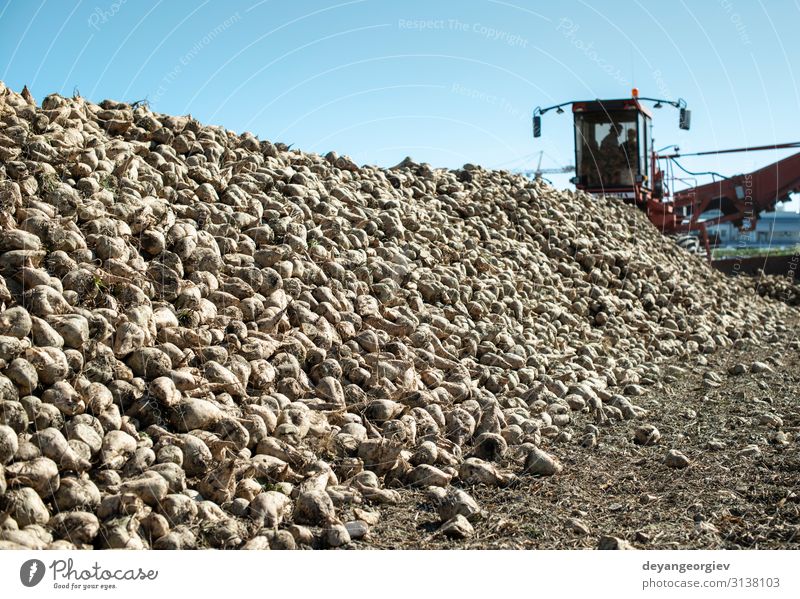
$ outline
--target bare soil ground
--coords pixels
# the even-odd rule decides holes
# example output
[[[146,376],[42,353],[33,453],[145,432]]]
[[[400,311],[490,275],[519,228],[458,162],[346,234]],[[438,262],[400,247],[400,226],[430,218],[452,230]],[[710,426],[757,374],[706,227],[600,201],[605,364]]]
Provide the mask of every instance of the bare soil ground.
[[[565,467],[561,475],[544,478],[523,476],[510,488],[466,487],[487,514],[475,524],[475,537],[462,541],[449,540],[435,533],[441,522],[424,492],[406,490],[414,500],[381,509],[382,517],[368,540],[357,544],[359,548],[596,549],[599,538],[607,534],[626,540],[637,549],[800,549],[800,365],[800,320],[772,344],[761,348],[748,345],[705,356],[707,363],[678,363],[690,372],[676,380],[667,376],[647,387],[646,395],[633,399],[649,412],[644,419],[602,426],[597,447],[587,449],[579,443],[586,420],[577,419],[571,428],[574,435],[572,442],[551,445],[548,450],[560,458]],[[633,430],[641,423],[654,424],[662,434],[660,444],[644,448],[633,443]],[[663,459],[669,449],[678,449],[692,460],[690,467],[680,470],[667,468]],[[780,416],[782,426],[761,423],[765,412]],[[752,443],[758,446],[761,455],[748,457],[738,453]],[[768,364],[771,370],[758,373],[748,371],[755,360]],[[738,363],[746,365],[748,373],[729,375],[729,368]],[[719,387],[708,385],[707,372],[719,374]],[[577,531],[570,519],[580,520],[589,531]],[[775,442],[780,430],[788,437],[788,445]]]

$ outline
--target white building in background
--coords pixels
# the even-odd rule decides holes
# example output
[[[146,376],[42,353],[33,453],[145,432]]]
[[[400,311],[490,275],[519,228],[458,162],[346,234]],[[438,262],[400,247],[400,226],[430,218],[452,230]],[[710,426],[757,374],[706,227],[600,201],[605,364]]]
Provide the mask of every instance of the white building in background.
[[[765,212],[760,214],[754,231],[742,232],[729,223],[708,226],[708,231],[711,238],[718,237],[719,243],[718,247],[768,247],[791,246],[800,244],[800,213],[779,211],[775,212]],[[712,222],[719,216],[718,212],[714,213],[710,212],[705,215],[703,220]]]

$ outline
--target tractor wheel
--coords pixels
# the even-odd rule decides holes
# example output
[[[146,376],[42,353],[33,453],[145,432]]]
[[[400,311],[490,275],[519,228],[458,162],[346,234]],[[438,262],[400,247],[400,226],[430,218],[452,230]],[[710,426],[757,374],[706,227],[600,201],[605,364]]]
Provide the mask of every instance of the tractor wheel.
[[[677,245],[685,249],[691,253],[700,253],[701,249],[699,239],[695,236],[687,235],[676,236],[675,241]]]

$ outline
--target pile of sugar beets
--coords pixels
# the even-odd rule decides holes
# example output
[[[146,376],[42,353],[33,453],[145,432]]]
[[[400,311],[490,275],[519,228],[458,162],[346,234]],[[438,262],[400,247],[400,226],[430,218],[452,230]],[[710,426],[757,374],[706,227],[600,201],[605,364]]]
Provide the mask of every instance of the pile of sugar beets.
[[[768,343],[785,327],[786,305],[746,293],[744,283],[723,277],[658,233],[640,212],[612,201],[555,189],[510,173],[466,165],[460,170],[435,169],[408,159],[393,168],[359,167],[345,156],[309,154],[185,118],[153,113],[147,106],[48,95],[38,107],[26,88],[19,94],[0,87],[0,548],[245,548],[340,547],[368,537],[384,505],[407,501],[410,488],[426,490],[442,521],[441,534],[465,538],[480,528],[481,510],[468,492],[473,485],[510,485],[517,477],[559,475],[559,443],[571,443],[574,416],[585,411],[601,426],[646,416],[635,400],[659,376],[666,362],[743,343]]]

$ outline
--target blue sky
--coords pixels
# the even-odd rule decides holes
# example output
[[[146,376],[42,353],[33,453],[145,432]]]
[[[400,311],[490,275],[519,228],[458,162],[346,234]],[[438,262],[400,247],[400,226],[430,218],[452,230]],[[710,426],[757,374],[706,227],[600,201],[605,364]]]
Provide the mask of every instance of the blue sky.
[[[679,131],[675,110],[656,111],[655,147],[674,144],[691,151],[800,140],[800,53],[795,38],[800,6],[796,0],[617,1],[521,1],[468,0],[443,2],[371,0],[289,2],[255,0],[216,2],[97,0],[74,2],[54,0],[0,0],[0,78],[17,91],[27,83],[37,100],[54,91],[69,96],[76,90],[89,99],[149,100],[154,110],[179,114],[191,113],[198,119],[312,151],[347,153],[360,163],[392,165],[408,155],[436,166],[457,167],[468,161],[491,167],[533,168],[539,151],[543,151],[545,168],[573,162],[570,114],[546,114],[542,139],[531,138],[530,114],[533,107],[573,99],[625,97],[634,83],[644,96],[683,97],[693,111],[691,132]],[[747,171],[790,153],[761,153],[684,160],[687,167],[730,174]],[[566,185],[568,175],[552,177],[557,184]]]

